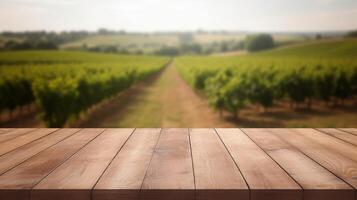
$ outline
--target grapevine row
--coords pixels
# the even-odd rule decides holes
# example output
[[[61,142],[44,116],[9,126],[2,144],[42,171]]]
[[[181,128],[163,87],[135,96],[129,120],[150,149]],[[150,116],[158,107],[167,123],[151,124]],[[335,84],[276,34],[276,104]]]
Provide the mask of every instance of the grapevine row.
[[[44,65],[24,64],[24,66],[0,66],[0,111],[7,110],[13,110],[19,107],[33,103],[37,104],[41,111],[41,118],[48,127],[63,127],[71,118],[77,118],[82,111],[84,111],[93,105],[122,91],[136,82],[145,78],[150,75],[159,71],[167,62],[167,58],[159,57],[145,57],[123,62],[93,62],[74,64],[66,64],[60,63],[56,64]]]
[[[311,106],[312,99],[320,99],[327,103],[334,102],[340,102],[357,95],[357,63],[355,59],[324,59],[272,57],[246,56],[244,57],[227,57],[223,58],[213,57],[181,57],[176,62],[179,71],[182,76],[194,89],[203,91],[209,102],[215,109],[222,110],[227,110],[236,116],[240,110],[249,103],[258,104],[262,106],[264,110],[272,106],[277,101],[288,98],[293,104],[298,105],[304,104]]]

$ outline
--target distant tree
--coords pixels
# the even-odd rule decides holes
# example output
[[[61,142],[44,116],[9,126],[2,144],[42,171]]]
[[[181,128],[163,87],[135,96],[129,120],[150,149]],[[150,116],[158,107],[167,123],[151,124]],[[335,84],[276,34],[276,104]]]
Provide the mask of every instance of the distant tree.
[[[144,51],[140,49],[137,50],[136,51],[135,49],[134,54],[139,55],[143,55],[144,53]]]
[[[40,41],[36,44],[35,44],[33,48],[36,49],[44,49],[51,50],[58,49],[57,45],[54,42],[50,41],[46,41],[42,40]]]
[[[101,35],[106,35],[111,34],[114,32],[104,28],[99,28],[101,29],[98,29],[97,33]]]
[[[116,53],[118,50],[116,46],[110,45],[105,45],[107,46],[102,46],[101,48],[101,52],[110,53]]]
[[[221,44],[220,49],[221,52],[225,52],[229,51],[229,46],[228,42],[223,41]]]
[[[239,50],[243,50],[245,45],[244,41],[237,41],[239,42],[235,42],[232,47],[232,50],[236,50],[234,51]]]
[[[36,31],[27,31],[25,32],[4,32],[0,33],[0,36],[5,36],[11,38],[21,38],[21,40],[8,40],[1,46],[1,50],[17,50],[38,49],[56,49],[61,44],[73,41],[87,36],[91,33],[84,31],[72,31],[68,32],[64,31],[59,33],[54,32]]]
[[[191,43],[193,44],[182,44],[180,47],[180,53],[183,54],[202,54],[202,50],[203,52],[201,45],[196,43]]]
[[[130,52],[126,49],[119,49],[117,52],[120,54],[129,54]]]
[[[153,53],[159,55],[174,56],[179,55],[180,53],[179,49],[175,47],[170,47],[164,46],[162,47],[158,50]]]
[[[316,40],[319,40],[323,38],[324,37],[320,34],[317,34],[315,37]]]
[[[179,37],[178,35],[180,43],[185,44],[193,42],[194,39],[192,34],[190,33],[181,33],[180,35],[179,33]]]
[[[346,37],[357,37],[357,30],[353,30],[355,31],[351,31],[347,33]]]
[[[9,41],[8,41],[4,44],[3,48],[6,50],[24,50],[33,49],[34,47],[34,46],[31,42],[27,41],[22,41],[22,42],[11,40]]]
[[[82,44],[82,49],[85,50],[89,49],[88,48],[88,45],[85,43]]]
[[[6,50],[10,50],[15,49],[15,48],[18,44],[18,42],[13,40],[9,40],[5,42],[2,48]]]
[[[272,36],[268,34],[260,34],[256,35],[251,35],[247,37],[245,43],[245,47],[248,51],[252,52],[269,49],[274,47],[274,41]]]

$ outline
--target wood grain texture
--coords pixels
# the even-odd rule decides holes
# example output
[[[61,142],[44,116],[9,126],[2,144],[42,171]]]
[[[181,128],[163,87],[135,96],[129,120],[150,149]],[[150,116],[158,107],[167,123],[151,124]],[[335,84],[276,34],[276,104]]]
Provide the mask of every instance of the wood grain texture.
[[[188,129],[163,129],[157,144],[151,161],[142,185],[142,190],[140,194],[140,199],[160,200],[161,199],[169,200],[173,199],[177,200],[181,199],[194,200],[194,176],[193,172]]]
[[[80,130],[81,129],[62,129],[60,130],[55,132],[37,140],[33,142],[29,143],[10,152],[0,157],[0,175],[4,173],[8,170],[12,168],[31,157],[45,149],[51,146],[72,135],[76,132]]]
[[[22,135],[30,132],[36,130],[35,128],[20,128],[18,129],[14,129],[7,132],[4,132],[4,133],[0,135],[0,145],[3,142],[7,141]]]
[[[304,188],[304,200],[319,200],[317,199],[326,200],[350,200],[354,199],[354,192],[353,188],[324,168],[294,147],[274,135],[270,133],[269,129],[241,129],[282,167]]]
[[[357,135],[357,128],[341,128],[340,130],[347,132],[352,134]]]
[[[4,133],[9,132],[14,129],[10,128],[0,128],[0,134]]]
[[[134,129],[14,129],[6,130],[0,129],[0,149],[6,153],[0,156],[0,199],[41,200],[45,199],[108,200],[184,200],[234,200],[238,199],[267,200],[293,199],[316,200],[357,200],[356,190],[357,184],[357,148],[354,134],[343,129]]]
[[[195,180],[197,192],[196,193],[196,199],[204,200],[219,199],[225,200],[236,199],[249,199],[249,191],[245,181],[236,165],[224,145],[219,138],[214,129],[190,129],[190,135],[194,170],[195,174]]]
[[[244,133],[239,129],[217,129],[217,132],[238,166],[246,180],[250,189],[250,200],[260,199],[263,195],[266,199],[297,200],[302,199],[302,189],[287,173]]]
[[[72,136],[57,144],[43,151],[7,172],[0,176],[0,199],[5,199],[10,200],[15,199],[19,199],[19,195],[21,197],[20,199],[26,200],[30,198],[30,190],[57,167],[63,163],[67,159],[77,152],[81,148],[101,133],[105,129],[83,129]]]
[[[337,138],[349,143],[350,143],[357,146],[357,135],[352,134],[341,130],[330,128],[319,128],[321,129],[316,129],[322,132]]]
[[[5,154],[17,148],[36,140],[49,134],[59,129],[38,129],[36,130],[35,130],[12,139],[1,143],[0,148],[0,156]]]
[[[139,193],[147,170],[160,134],[161,129],[136,129],[134,133],[123,147],[122,149],[114,159],[96,185],[93,192],[93,200],[115,200],[119,199],[134,200],[139,198]]]
[[[297,133],[302,135],[306,138],[311,139],[311,140],[339,153],[357,162],[357,146],[347,143],[339,139],[330,136],[313,129],[299,128],[301,129],[293,129],[293,131],[297,132]]]
[[[322,144],[317,141],[311,139],[305,135],[298,132],[294,129],[270,129],[270,132],[280,138],[287,143],[293,146],[306,155],[328,170],[342,179],[351,185],[356,189],[357,187],[357,162],[356,162],[348,156],[342,154],[337,151],[335,146],[325,145]],[[303,129],[308,132],[313,129]],[[345,143],[347,145],[351,145],[346,143]]]
[[[134,129],[106,129],[103,133],[92,141],[82,149],[56,169],[39,183],[34,188],[31,193],[31,199],[37,200],[42,199],[65,199],[69,200],[72,199],[79,200],[86,199],[91,200],[91,191],[95,184],[114,157],[132,133]]]

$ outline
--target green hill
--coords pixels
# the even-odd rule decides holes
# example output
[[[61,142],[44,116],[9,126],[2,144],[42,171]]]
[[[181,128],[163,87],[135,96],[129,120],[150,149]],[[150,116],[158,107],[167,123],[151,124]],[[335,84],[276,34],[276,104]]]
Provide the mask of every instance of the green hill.
[[[252,55],[275,56],[302,56],[331,57],[329,56],[336,57],[350,57],[355,56],[357,59],[357,39],[337,39],[333,40],[329,40],[317,41],[284,47],[258,53]]]

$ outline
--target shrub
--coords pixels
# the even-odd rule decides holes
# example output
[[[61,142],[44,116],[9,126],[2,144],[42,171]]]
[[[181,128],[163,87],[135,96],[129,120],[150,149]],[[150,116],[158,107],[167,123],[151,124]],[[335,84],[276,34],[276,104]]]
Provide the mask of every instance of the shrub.
[[[272,36],[268,34],[258,34],[260,35],[255,35],[249,36],[246,38],[245,47],[248,51],[253,52],[269,49],[273,48],[274,46],[274,41]]]

